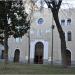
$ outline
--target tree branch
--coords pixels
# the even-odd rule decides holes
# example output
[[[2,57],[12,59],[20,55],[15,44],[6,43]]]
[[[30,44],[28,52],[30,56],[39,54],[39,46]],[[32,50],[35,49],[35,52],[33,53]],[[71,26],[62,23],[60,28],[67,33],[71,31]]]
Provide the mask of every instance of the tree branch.
[[[50,7],[52,9],[54,7],[51,6],[51,2],[44,0],[46,3],[49,9]]]
[[[63,0],[59,0],[58,4],[57,5],[57,10],[59,11],[62,1]]]
[[[53,6],[54,9],[56,6],[56,1],[55,0],[51,0],[51,2]]]

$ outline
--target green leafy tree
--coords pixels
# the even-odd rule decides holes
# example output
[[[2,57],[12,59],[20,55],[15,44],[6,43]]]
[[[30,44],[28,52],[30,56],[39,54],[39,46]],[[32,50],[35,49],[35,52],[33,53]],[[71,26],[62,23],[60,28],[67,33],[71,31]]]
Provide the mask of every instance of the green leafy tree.
[[[15,39],[17,37],[22,37],[26,32],[27,34],[27,31],[30,27],[30,21],[27,21],[27,17],[28,15],[25,11],[23,4],[24,3],[20,0],[21,1],[0,1],[0,29],[2,34],[3,32],[4,36],[4,47],[5,51],[4,49],[4,55],[5,63],[9,62],[8,61],[8,41],[9,35],[13,35]]]

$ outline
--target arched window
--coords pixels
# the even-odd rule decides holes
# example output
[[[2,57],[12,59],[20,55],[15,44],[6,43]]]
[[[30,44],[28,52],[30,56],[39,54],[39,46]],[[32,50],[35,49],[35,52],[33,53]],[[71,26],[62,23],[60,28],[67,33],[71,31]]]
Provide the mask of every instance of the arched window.
[[[1,55],[1,59],[4,59],[4,50],[2,50]]]
[[[68,50],[66,50],[66,65],[70,66],[71,64],[71,52]]]
[[[71,18],[67,19],[67,25],[71,25],[71,19],[69,19]]]
[[[65,19],[62,19],[61,21],[61,25],[64,26],[65,26]]]

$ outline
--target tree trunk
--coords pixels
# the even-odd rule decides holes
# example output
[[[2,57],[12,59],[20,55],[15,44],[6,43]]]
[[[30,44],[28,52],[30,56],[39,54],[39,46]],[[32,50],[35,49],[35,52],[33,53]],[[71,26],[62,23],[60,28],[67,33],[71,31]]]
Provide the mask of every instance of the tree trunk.
[[[53,17],[56,24],[57,29],[59,33],[59,35],[61,42],[61,49],[62,61],[62,65],[65,66],[66,66],[66,56],[65,52],[66,50],[66,46],[65,35],[63,30],[60,24],[58,15],[58,11],[57,10],[53,10],[55,11],[52,11]]]
[[[8,25],[7,16],[5,15],[4,28],[5,32],[4,30],[4,62],[7,63],[8,63]]]
[[[7,31],[5,31],[4,36],[4,62],[7,63],[8,63],[8,38]]]
[[[5,6],[4,9],[4,63],[8,63],[8,29],[9,31],[8,26],[8,18],[7,20],[8,16],[7,17],[8,13],[8,5],[7,1],[3,1],[5,2],[4,5]]]

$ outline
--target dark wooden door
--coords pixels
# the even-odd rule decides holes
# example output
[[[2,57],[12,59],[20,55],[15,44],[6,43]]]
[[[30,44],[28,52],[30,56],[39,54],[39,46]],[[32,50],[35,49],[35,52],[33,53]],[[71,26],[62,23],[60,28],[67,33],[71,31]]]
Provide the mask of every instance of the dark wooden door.
[[[68,50],[66,50],[66,65],[70,66],[71,64],[71,52]]]
[[[19,49],[16,49],[14,55],[14,62],[19,62],[19,59],[20,53]]]
[[[43,64],[43,51],[44,47],[43,43],[39,42],[37,44],[36,42],[35,48],[34,61],[35,64]]]

